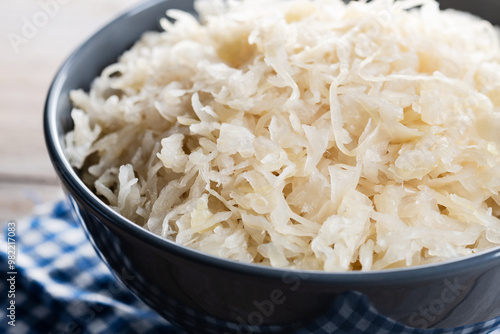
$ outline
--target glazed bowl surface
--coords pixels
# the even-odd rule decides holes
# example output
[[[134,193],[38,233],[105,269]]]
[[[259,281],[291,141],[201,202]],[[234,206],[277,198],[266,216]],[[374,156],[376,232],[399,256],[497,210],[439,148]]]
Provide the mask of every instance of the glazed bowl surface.
[[[160,314],[176,325],[194,333],[288,333],[306,326],[328,312],[340,298],[359,297],[366,307],[372,306],[380,314],[410,327],[423,328],[450,328],[481,322],[500,316],[500,248],[461,259],[438,264],[410,268],[368,272],[331,273],[307,271],[291,271],[235,262],[210,256],[163,239],[143,229],[116,213],[86,187],[64,155],[64,135],[72,129],[70,91],[76,89],[88,90],[92,81],[108,65],[112,63],[146,31],[160,29],[159,22],[166,10],[174,8],[193,12],[193,2],[184,0],[151,0],[142,3],[123,14],[97,32],[77,49],[64,63],[55,77],[47,97],[44,116],[44,128],[49,155],[81,225],[98,253],[117,277],[134,293]],[[492,11],[496,1],[473,2],[478,6],[470,8],[471,1],[444,1],[444,5],[467,10],[475,9],[494,23],[500,16],[500,11]]]

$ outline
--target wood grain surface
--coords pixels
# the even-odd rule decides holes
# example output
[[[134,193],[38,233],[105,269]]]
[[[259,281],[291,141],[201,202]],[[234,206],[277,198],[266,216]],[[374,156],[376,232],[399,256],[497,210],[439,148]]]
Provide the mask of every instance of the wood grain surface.
[[[0,223],[34,214],[38,204],[49,204],[64,197],[46,151],[42,127],[42,116],[46,93],[57,70],[67,56],[81,43],[100,27],[140,0],[2,0],[0,4],[0,165]]]

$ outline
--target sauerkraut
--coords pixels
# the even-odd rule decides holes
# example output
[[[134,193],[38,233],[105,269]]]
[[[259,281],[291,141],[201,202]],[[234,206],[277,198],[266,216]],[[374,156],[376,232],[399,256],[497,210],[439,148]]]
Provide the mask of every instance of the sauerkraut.
[[[172,9],[161,22],[164,32],[146,32],[140,40],[96,78],[89,92],[72,91],[74,130],[66,136],[66,154],[87,185],[116,211],[147,230],[182,245],[228,259],[283,268],[332,271],[373,270],[428,264],[476,253],[500,245],[500,67],[499,32],[490,23],[468,14],[451,10],[442,11],[434,0],[394,0],[354,1],[347,4],[339,0],[264,0],[220,1],[196,1],[198,16]]]

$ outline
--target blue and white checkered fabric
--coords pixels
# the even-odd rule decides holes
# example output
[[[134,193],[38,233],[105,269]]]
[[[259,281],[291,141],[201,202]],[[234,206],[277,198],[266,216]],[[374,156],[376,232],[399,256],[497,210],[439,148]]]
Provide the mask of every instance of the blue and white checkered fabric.
[[[97,255],[90,243],[74,220],[66,203],[62,202],[56,205],[52,213],[17,222],[16,241],[17,253],[15,283],[15,328],[7,323],[11,320],[4,314],[10,300],[7,300],[8,290],[5,279],[0,281],[0,333],[60,334],[59,333],[183,333],[175,328],[127,291],[123,285],[114,278],[107,267]],[[7,272],[6,268],[7,258],[7,226],[0,242],[0,258],[3,273]]]
[[[10,286],[8,262],[8,224],[3,225],[0,243],[0,258],[2,277],[7,274],[0,282],[0,333],[58,334],[63,333],[184,333],[162,318],[131,294],[121,283],[117,281],[97,255],[72,216],[66,202],[61,202],[54,207],[50,213],[39,215],[23,221],[19,221],[16,225],[15,245],[17,250],[15,274],[15,286]],[[489,333],[500,334],[500,318],[471,326],[452,329],[428,330],[412,329],[384,317],[371,307],[363,295],[350,292],[338,297],[329,315],[320,318],[309,326],[298,331],[297,334],[320,334],[327,333],[352,334],[373,333],[442,334]],[[15,300],[15,323],[9,318],[9,304]],[[15,290],[15,296],[9,296],[10,290]]]

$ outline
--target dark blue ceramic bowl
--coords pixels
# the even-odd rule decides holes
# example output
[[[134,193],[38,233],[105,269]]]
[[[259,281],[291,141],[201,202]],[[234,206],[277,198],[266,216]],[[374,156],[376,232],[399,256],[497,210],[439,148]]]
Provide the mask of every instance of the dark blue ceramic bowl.
[[[209,333],[290,332],[307,324],[328,311],[337,296],[348,291],[363,293],[370,304],[382,314],[411,327],[430,328],[455,327],[485,321],[500,316],[500,248],[455,261],[413,268],[368,272],[331,273],[290,271],[239,263],[214,257],[183,247],[152,234],[117,214],[88,189],[65,157],[63,136],[72,128],[70,94],[71,90],[81,88],[88,90],[91,82],[104,67],[112,63],[146,31],[159,29],[158,21],[169,7],[192,11],[192,1],[180,0],[151,0],[138,5],[100,30],[74,52],[65,62],[55,77],[47,98],[44,119],[45,136],[50,157],[78,217],[89,238],[102,258],[121,281],[140,298],[165,318],[181,327],[196,333]],[[467,5],[471,2],[455,0],[452,5]]]

